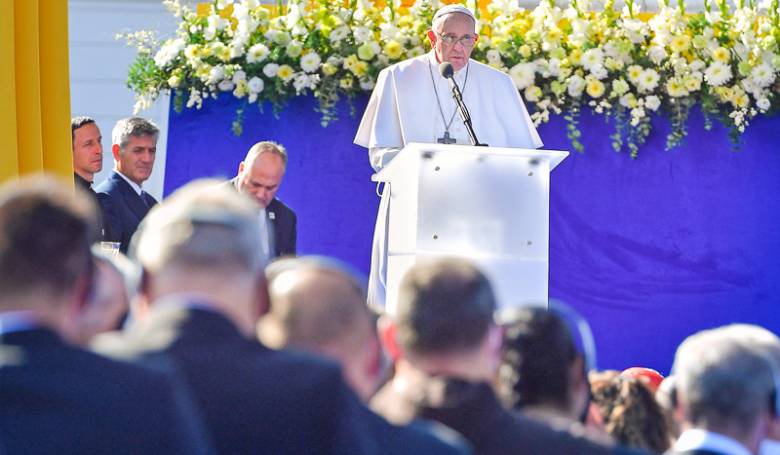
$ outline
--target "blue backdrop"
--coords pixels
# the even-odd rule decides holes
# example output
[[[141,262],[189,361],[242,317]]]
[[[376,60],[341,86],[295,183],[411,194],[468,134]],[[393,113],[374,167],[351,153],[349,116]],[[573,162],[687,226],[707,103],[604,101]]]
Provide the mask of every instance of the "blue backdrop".
[[[612,151],[609,138],[612,128],[602,118],[585,114],[581,122],[586,150],[584,154],[574,153],[553,172],[551,198],[550,265],[550,296],[561,299],[580,311],[590,321],[596,340],[600,368],[623,368],[634,365],[650,366],[668,373],[676,346],[688,335],[700,329],[739,321],[759,324],[780,333],[780,316],[774,306],[780,299],[780,135],[780,118],[759,118],[749,127],[740,151],[734,151],[722,126],[705,132],[701,114],[693,113],[686,145],[669,152],[663,151],[668,124],[658,117],[653,120],[655,131],[636,160]],[[296,98],[277,119],[268,107],[262,114],[254,105],[246,109],[243,136],[235,137],[229,129],[239,102],[227,96],[204,103],[203,109],[170,113],[165,189],[167,194],[194,178],[206,176],[233,177],[247,149],[258,140],[274,140],[286,145],[291,159],[279,196],[299,214],[298,253],[335,255],[367,273],[374,220],[378,204],[366,150],[351,144],[366,99],[356,101],[356,116],[351,118],[347,105],[341,106],[340,120],[322,129],[313,98]],[[539,129],[546,148],[569,150],[563,119],[557,116]]]

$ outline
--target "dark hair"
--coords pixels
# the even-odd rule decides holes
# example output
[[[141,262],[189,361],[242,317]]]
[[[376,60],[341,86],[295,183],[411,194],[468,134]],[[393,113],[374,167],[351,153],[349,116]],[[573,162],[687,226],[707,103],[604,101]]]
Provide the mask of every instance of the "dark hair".
[[[489,281],[475,266],[463,259],[448,258],[429,262],[418,263],[409,269],[400,284],[398,302],[395,318],[398,325],[398,340],[400,345],[408,351],[420,354],[455,352],[475,348],[482,342],[493,322],[493,314],[496,308],[496,301]]]
[[[75,138],[75,131],[84,126],[91,124],[96,124],[96,121],[92,118],[88,116],[78,116],[71,119],[71,124],[72,142]]]
[[[664,453],[670,446],[669,430],[665,416],[650,390],[635,378],[621,376],[615,372],[608,372],[591,376],[592,403],[596,405],[602,415],[606,431],[617,442],[626,446],[644,449],[657,453]]]
[[[570,332],[564,322],[556,313],[540,307],[527,307],[516,310],[512,323],[506,326],[499,379],[502,396],[507,406],[516,409],[531,405],[544,404],[551,404],[557,407],[567,406],[571,398],[570,383],[570,367],[577,357],[577,351]]]
[[[55,179],[39,176],[5,184],[0,189],[0,295],[14,297],[37,291],[49,293],[54,296],[58,296],[72,289],[79,277],[92,271],[91,243],[96,237],[96,208],[92,200],[78,190],[74,191]]]

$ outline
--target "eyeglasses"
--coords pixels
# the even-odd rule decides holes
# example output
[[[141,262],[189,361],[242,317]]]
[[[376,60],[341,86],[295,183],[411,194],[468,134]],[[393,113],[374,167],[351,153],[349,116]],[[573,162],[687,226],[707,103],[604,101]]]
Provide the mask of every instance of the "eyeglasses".
[[[446,44],[451,46],[456,43],[460,43],[464,47],[468,48],[473,46],[477,39],[477,35],[466,35],[459,37],[453,34],[446,34],[444,35],[436,33],[441,38],[442,42]]]

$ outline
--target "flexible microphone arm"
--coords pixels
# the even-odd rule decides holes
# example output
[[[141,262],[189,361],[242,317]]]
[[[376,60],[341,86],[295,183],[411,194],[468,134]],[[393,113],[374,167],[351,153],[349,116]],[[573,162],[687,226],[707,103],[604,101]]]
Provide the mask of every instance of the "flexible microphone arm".
[[[461,92],[453,77],[454,73],[454,69],[451,63],[447,62],[443,62],[439,66],[440,73],[444,78],[448,80],[452,90],[452,95],[465,126],[471,142],[473,146],[487,146],[487,144],[480,143],[477,138],[473,128],[470,115],[463,101]]]

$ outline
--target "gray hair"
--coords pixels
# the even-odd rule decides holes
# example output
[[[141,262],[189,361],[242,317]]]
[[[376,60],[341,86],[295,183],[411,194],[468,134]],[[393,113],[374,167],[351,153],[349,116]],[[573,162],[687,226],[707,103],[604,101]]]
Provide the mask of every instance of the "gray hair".
[[[152,122],[143,118],[137,117],[130,117],[119,120],[114,127],[112,131],[112,144],[118,144],[122,152],[129,142],[131,136],[136,137],[153,136],[156,142],[159,135],[159,128]]]
[[[774,364],[762,350],[735,335],[735,331],[727,326],[700,332],[689,337],[678,347],[672,371],[676,378],[676,390],[688,413],[687,418],[693,425],[707,429],[716,429],[723,426],[732,426],[748,433],[759,417],[770,409],[770,397],[774,388]]]
[[[283,163],[283,167],[286,168],[288,157],[285,147],[273,141],[262,141],[253,145],[248,151],[244,161],[248,165],[254,158],[263,153],[271,153],[280,157]]]
[[[196,180],[180,189],[152,209],[139,228],[139,232],[134,236],[131,249],[138,261],[153,274],[170,268],[236,275],[258,276],[269,261],[261,246],[262,231],[258,219],[258,206],[249,198],[240,194],[230,187],[213,180]]]

